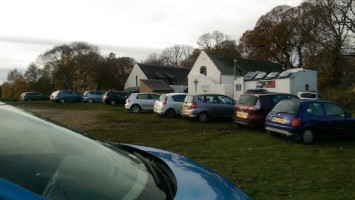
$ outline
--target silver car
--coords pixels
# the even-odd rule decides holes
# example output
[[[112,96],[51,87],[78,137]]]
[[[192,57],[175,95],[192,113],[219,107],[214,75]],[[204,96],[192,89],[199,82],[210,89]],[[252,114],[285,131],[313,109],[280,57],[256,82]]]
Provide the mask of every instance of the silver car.
[[[236,101],[229,97],[221,94],[198,94],[196,95],[187,95],[182,105],[181,116],[189,118],[197,118],[198,122],[205,123],[211,118],[224,117],[228,117],[232,119],[234,108]]]
[[[159,100],[155,102],[154,108],[154,112],[160,115],[164,115],[169,118],[172,118],[176,116],[174,115],[179,115],[181,114],[181,110],[182,104],[187,94],[185,93],[170,93],[168,94],[162,94],[159,99]]]
[[[125,108],[131,110],[132,113],[138,113],[142,110],[153,111],[154,106],[155,102],[159,99],[160,95],[161,94],[153,93],[131,93],[131,94],[126,100]]]
[[[85,91],[82,98],[83,102],[93,103],[94,102],[100,102],[104,93],[103,91],[92,90],[89,90]]]

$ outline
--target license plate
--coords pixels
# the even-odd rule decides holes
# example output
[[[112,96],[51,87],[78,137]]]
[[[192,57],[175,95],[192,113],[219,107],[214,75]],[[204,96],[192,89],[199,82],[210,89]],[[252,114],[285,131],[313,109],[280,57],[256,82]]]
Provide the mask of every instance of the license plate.
[[[280,123],[285,123],[285,120],[283,118],[279,118],[275,117],[272,119],[272,121]]]
[[[183,110],[188,110],[189,108],[189,106],[187,105],[183,105]]]
[[[248,113],[241,112],[237,112],[237,117],[240,118],[247,119],[248,117]]]

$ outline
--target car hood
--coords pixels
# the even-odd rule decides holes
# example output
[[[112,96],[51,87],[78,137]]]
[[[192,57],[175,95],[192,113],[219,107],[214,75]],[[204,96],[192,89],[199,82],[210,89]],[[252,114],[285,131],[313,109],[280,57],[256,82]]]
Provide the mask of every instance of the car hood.
[[[146,152],[159,158],[167,164],[173,172],[176,178],[177,184],[177,191],[176,195],[174,199],[179,200],[192,199],[196,200],[221,199],[250,199],[245,193],[234,184],[225,178],[213,171],[199,164],[188,158],[178,154],[163,150],[148,147],[133,145],[123,144]]]

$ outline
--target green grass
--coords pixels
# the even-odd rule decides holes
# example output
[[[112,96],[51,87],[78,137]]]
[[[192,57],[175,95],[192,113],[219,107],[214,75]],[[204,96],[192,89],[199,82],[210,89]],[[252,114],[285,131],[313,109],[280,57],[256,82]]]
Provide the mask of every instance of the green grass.
[[[127,111],[121,106],[111,106],[100,104],[56,104],[48,102],[40,103],[29,102],[29,106],[62,109],[81,109],[112,110],[112,112],[102,114],[98,116],[102,127],[87,128],[81,131],[88,133],[91,137],[106,141],[112,141],[124,143],[131,143],[164,149],[182,154],[193,159],[223,175],[240,187],[253,199],[330,199],[355,199],[355,143],[354,139],[335,138],[318,140],[315,144],[309,145],[300,144],[290,138],[269,136],[265,131],[239,127],[232,121],[218,120],[203,124],[181,118],[171,119],[164,118],[152,113],[145,113],[133,114]],[[17,106],[28,106],[28,102],[24,103],[13,103]]]

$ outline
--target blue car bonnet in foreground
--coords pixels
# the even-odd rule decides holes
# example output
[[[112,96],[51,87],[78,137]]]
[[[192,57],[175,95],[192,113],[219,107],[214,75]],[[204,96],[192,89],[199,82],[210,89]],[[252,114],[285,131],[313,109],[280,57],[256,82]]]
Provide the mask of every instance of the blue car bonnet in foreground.
[[[206,200],[213,199],[217,200],[224,199],[233,199],[235,200],[250,199],[245,193],[234,184],[220,175],[213,171],[203,166],[188,158],[178,154],[158,149],[153,148],[134,145],[127,145],[136,148],[149,153],[159,158],[165,162],[170,168],[173,172],[176,178],[177,184],[177,191],[176,195],[174,199],[179,200],[193,199],[196,200]]]

